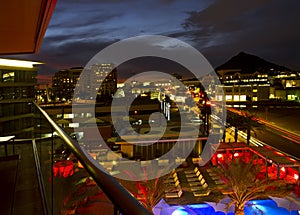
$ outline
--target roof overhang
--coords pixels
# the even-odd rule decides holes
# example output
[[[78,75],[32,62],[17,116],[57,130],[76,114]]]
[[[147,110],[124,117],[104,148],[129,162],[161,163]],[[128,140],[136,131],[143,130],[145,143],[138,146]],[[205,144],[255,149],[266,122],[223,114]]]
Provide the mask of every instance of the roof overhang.
[[[55,7],[57,0],[5,0],[1,2],[0,13],[0,54],[13,54],[38,53],[45,33],[49,23],[50,19]]]

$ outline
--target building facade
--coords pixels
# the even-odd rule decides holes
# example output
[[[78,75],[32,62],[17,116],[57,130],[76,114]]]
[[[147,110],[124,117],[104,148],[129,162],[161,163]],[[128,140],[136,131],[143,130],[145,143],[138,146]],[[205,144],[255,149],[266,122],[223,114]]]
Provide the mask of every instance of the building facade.
[[[110,98],[114,95],[117,90],[117,70],[114,65],[115,64],[107,63],[103,63],[101,64],[95,64],[91,66],[89,67],[91,68],[85,68],[86,71],[80,76],[81,82],[79,83],[82,84],[77,86],[80,93],[81,98],[79,99],[84,99],[93,100],[97,98]]]
[[[35,87],[37,83],[37,79],[36,79],[38,67],[35,65],[41,63],[26,61],[15,60],[5,59],[0,59],[0,127],[0,136],[13,135],[19,138],[30,138],[33,130],[33,115],[31,105],[35,98]]]
[[[56,73],[55,74],[52,78],[52,91],[56,101],[67,101],[72,99],[74,94],[74,89],[78,80],[83,69],[82,67],[76,67],[66,70],[61,70]]]
[[[272,77],[271,80],[272,85],[271,89],[270,96],[271,99],[275,99],[291,101],[300,101],[300,73],[294,72],[290,72],[288,73],[283,73]]]
[[[236,101],[238,102],[243,101],[260,101],[269,99],[270,91],[270,84],[268,76],[268,73],[263,73],[257,71],[253,73],[247,73],[238,69],[229,69],[227,70],[221,70],[217,71],[221,82],[223,86],[223,92],[225,95],[225,101]]]

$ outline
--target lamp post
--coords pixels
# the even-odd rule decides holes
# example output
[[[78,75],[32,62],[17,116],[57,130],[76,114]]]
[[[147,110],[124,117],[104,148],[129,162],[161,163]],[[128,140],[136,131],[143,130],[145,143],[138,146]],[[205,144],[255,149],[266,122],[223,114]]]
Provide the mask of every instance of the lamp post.
[[[203,104],[201,110],[201,112],[204,117],[204,131],[208,137],[209,134],[209,117],[211,113],[211,108],[210,103],[208,99],[207,94],[208,93],[204,92],[204,99]]]

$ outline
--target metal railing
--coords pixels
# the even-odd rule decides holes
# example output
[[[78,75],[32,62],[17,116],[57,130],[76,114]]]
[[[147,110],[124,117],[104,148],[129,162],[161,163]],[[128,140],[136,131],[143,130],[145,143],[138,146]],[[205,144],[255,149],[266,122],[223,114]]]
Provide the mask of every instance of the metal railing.
[[[54,122],[44,110],[35,103],[34,102],[33,107],[35,115],[35,124],[36,126],[34,134],[37,149],[35,150],[39,157],[41,176],[44,181],[46,194],[44,195],[47,199],[45,201],[47,205],[48,214],[63,214],[60,210],[67,201],[63,193],[70,193],[72,189],[70,181],[72,181],[71,177],[67,178],[68,174],[61,177],[62,178],[57,178],[56,173],[53,172],[58,159],[54,153],[62,146],[71,152],[84,168],[79,171],[87,171],[82,173],[93,179],[115,207],[113,214],[118,214],[118,211],[124,215],[135,215],[151,214],[148,210],[121,185],[115,178],[99,169],[92,160],[80,146],[76,140],[71,137],[59,126]],[[103,214],[100,210],[99,213],[94,214]],[[73,191],[76,189],[75,186]]]

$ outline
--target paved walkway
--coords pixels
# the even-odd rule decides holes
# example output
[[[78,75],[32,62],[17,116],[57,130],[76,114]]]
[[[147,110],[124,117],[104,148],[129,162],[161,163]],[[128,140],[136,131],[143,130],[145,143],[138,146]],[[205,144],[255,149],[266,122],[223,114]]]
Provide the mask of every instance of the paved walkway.
[[[0,197],[1,206],[0,213],[2,215],[34,215],[32,214],[42,215],[43,213],[41,203],[41,199],[39,190],[34,161],[32,148],[31,141],[21,142],[16,141],[15,149],[15,153],[20,156],[20,159],[13,159],[0,162],[0,190],[1,188]],[[4,158],[4,154],[0,148],[0,157],[5,160]],[[11,151],[11,145],[8,148],[9,154]]]
[[[18,156],[10,156],[8,157],[0,157],[0,176],[1,174],[0,181],[0,187],[1,191],[0,194],[1,210],[0,214],[12,214],[13,210],[14,201],[14,197],[16,181],[18,166]]]

